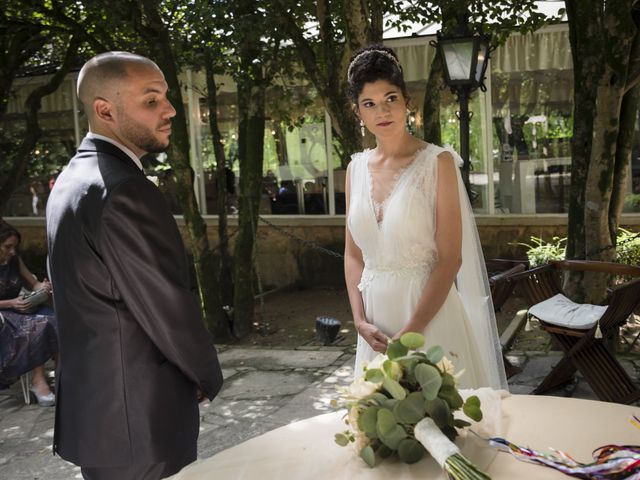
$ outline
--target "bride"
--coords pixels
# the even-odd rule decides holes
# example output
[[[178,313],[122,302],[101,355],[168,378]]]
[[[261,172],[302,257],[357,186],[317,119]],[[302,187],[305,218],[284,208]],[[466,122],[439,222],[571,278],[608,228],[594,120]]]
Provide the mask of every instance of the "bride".
[[[462,159],[454,152],[423,141],[410,135],[406,128],[408,96],[401,66],[393,50],[383,46],[372,46],[361,50],[352,57],[348,70],[348,91],[364,137],[365,127],[376,137],[376,147],[354,154],[347,170],[346,185],[347,212],[345,254],[345,279],[358,337],[355,372],[360,373],[365,363],[386,350],[388,338],[397,338],[408,331],[424,333],[427,347],[440,344],[458,371],[464,369],[459,385],[466,388],[490,387],[507,388],[483,259],[472,214],[458,169]]]

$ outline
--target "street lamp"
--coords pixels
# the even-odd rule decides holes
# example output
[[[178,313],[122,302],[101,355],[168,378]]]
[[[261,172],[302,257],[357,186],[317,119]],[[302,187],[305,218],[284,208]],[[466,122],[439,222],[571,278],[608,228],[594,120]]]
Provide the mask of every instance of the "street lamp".
[[[470,32],[466,13],[459,18],[457,30],[450,34],[443,34],[441,30],[437,35],[437,42],[431,42],[432,46],[436,47],[442,61],[443,65],[445,83],[456,97],[460,105],[460,111],[456,113],[460,122],[460,153],[463,160],[462,176],[470,201],[472,201],[471,188],[469,177],[470,169],[469,146],[469,122],[472,115],[468,108],[469,98],[472,92],[479,88],[483,92],[487,90],[484,84],[485,75],[491,50],[490,43],[490,36]]]

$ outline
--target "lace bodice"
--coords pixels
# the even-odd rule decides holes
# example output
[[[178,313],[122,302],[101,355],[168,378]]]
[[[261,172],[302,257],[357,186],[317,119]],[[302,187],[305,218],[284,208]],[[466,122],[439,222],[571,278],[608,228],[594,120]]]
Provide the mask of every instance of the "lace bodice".
[[[381,271],[408,274],[419,269],[423,274],[425,269],[430,270],[436,262],[437,256],[435,241],[435,200],[437,165],[437,155],[444,150],[434,145],[429,145],[417,152],[415,159],[399,173],[388,197],[381,203],[376,204],[372,198],[371,179],[368,167],[371,149],[353,155],[350,170],[350,196],[349,213],[347,221],[352,237],[362,252],[365,264],[363,275],[363,283],[372,271]],[[384,211],[378,212],[381,207]]]

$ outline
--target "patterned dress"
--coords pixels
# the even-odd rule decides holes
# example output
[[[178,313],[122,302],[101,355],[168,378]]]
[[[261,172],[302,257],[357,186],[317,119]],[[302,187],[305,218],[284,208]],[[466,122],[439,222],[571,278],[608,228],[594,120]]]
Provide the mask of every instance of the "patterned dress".
[[[22,313],[9,309],[0,309],[0,389],[6,388],[20,376],[45,362],[58,352],[57,325],[53,310],[47,307],[40,307],[37,311],[30,313]],[[22,281],[19,270],[19,261],[16,255],[7,265],[0,265],[0,300],[6,300],[16,298],[19,294],[22,287]]]

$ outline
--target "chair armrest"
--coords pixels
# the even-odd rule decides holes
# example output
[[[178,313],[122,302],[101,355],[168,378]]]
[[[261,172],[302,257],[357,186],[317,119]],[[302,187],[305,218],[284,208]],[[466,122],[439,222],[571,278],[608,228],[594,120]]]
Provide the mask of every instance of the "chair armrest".
[[[619,275],[640,276],[640,267],[612,262],[607,262],[584,260],[566,260],[554,263],[555,267],[561,270],[574,271],[587,271],[605,273],[612,275]]]
[[[513,274],[508,278],[513,282],[518,282],[525,279],[533,276],[539,274],[545,273],[546,271],[554,269],[554,262],[546,264],[518,273]]]
[[[505,271],[499,273],[490,277],[489,278],[489,283],[494,284],[506,280],[507,278],[511,278],[514,274],[519,273],[526,269],[525,263],[521,263],[514,266]]]
[[[561,292],[560,286],[557,278],[558,274],[553,263],[549,263],[529,270],[511,275],[506,281],[519,289],[528,298],[529,306],[540,302]]]

